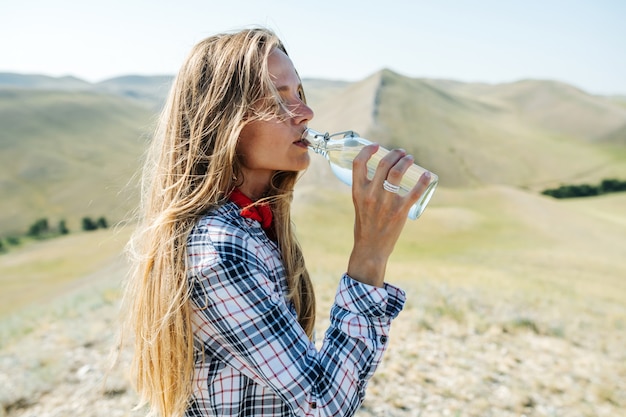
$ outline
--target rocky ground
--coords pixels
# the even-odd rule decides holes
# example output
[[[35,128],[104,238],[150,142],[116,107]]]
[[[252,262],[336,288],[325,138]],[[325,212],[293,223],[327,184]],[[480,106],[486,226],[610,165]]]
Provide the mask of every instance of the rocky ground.
[[[608,416],[626,416],[626,332],[621,321],[610,333],[600,334],[594,327],[594,320],[602,320],[602,314],[594,318],[590,312],[576,318],[562,317],[562,323],[575,323],[555,326],[554,318],[547,314],[541,320],[530,314],[518,314],[520,306],[512,306],[510,300],[488,304],[462,290],[424,288],[409,289],[412,300],[392,328],[392,342],[384,361],[368,389],[368,396],[359,413],[361,417],[464,416]],[[117,302],[116,295],[105,290],[73,302],[71,306],[60,307],[48,317],[42,318],[26,335],[6,336],[0,355],[0,417],[46,417],[77,416],[89,417],[142,416],[146,411],[132,411],[136,398],[125,380],[123,368],[110,369],[110,353],[115,339]],[[326,323],[321,312],[320,330]],[[126,352],[122,352],[122,363],[129,358]]]

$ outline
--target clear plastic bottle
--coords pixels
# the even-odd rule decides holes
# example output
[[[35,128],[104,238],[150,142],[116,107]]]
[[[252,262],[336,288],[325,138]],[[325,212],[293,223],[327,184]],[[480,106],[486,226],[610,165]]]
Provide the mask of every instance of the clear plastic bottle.
[[[328,161],[335,176],[347,185],[352,185],[352,162],[362,148],[372,143],[352,131],[341,132],[333,134],[323,133],[308,128],[303,132],[302,139],[308,141],[308,147],[316,153],[324,156]],[[423,212],[431,198],[438,183],[438,176],[431,172],[431,179],[426,190],[409,212],[408,217],[413,220],[417,219]],[[405,173],[399,185],[399,195],[406,195],[415,185],[423,173],[428,171],[414,163]],[[371,180],[380,161],[389,151],[381,146],[368,162],[368,176]],[[341,138],[336,139],[333,137],[343,135]]]

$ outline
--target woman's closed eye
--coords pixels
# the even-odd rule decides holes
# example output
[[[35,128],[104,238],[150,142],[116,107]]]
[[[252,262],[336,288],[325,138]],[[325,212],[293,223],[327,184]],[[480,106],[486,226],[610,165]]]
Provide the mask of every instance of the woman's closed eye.
[[[292,106],[300,103],[296,103],[296,100],[306,104],[306,98],[303,87],[299,84],[298,87],[293,90],[287,86],[277,88],[282,103],[287,106]]]
[[[300,86],[295,90],[291,90],[287,88],[279,88],[279,103],[282,108],[288,113],[297,113],[298,108],[303,104],[306,105],[306,99],[303,88]]]
[[[298,95],[300,100],[305,104],[307,104],[306,97],[304,90],[304,88],[300,85],[298,88]]]

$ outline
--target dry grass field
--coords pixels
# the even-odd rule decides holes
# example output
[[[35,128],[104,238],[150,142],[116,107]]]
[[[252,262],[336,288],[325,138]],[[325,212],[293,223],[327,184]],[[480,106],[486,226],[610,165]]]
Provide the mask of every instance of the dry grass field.
[[[422,218],[407,225],[390,263],[386,278],[406,290],[409,302],[392,327],[391,346],[371,385],[359,416],[626,416],[626,225],[624,193],[586,199],[559,201],[501,185],[471,189],[439,189]],[[123,377],[123,367],[114,369],[106,380],[109,352],[114,342],[119,285],[126,269],[119,254],[130,230],[122,229],[75,235],[29,245],[0,257],[0,278],[20,276],[2,296],[0,365],[0,415],[16,416],[134,416],[143,414],[129,410],[135,398]],[[318,333],[324,330],[337,279],[344,270],[351,243],[352,211],[347,190],[319,190],[305,185],[295,198],[294,218],[317,289],[319,302]]]
[[[503,186],[463,191],[440,190],[420,220],[408,223],[388,271],[388,280],[397,283],[408,292],[408,307],[394,324],[390,349],[383,366],[370,385],[370,394],[362,412],[366,415],[421,416],[607,416],[624,415],[626,403],[626,258],[625,194],[575,201],[555,201]],[[345,257],[326,257],[323,236],[305,232],[303,242],[313,253],[316,276],[328,277],[324,294],[331,294],[333,269],[343,267]],[[350,233],[350,222],[336,222],[329,242],[341,241],[339,236]],[[317,213],[328,222],[330,216]]]

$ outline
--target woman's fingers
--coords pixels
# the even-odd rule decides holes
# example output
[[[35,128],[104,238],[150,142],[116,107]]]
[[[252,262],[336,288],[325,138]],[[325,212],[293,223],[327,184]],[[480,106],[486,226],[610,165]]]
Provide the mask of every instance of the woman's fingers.
[[[399,186],[403,177],[405,173],[410,167],[414,161],[412,155],[404,155],[389,169],[386,176],[382,181],[387,180],[392,185]]]
[[[379,144],[371,144],[364,147],[357,155],[353,161],[353,170],[352,174],[353,180],[353,184],[358,187],[361,187],[367,184],[368,180],[367,175],[368,171],[367,164],[373,155],[377,152],[379,148]]]
[[[389,151],[380,161],[377,167],[374,175],[372,179],[372,182],[381,186],[385,180],[391,181],[390,180],[389,176],[391,172],[398,180],[395,184],[398,185],[403,174],[410,165],[406,166],[406,169],[402,169],[404,164],[400,163],[407,155],[403,149],[394,149],[396,150]]]
[[[378,164],[371,180],[368,177],[368,162],[379,149],[379,144],[373,144],[364,147],[354,160],[353,165],[353,190],[356,192],[360,191],[372,196],[376,195],[380,197],[383,191],[391,195],[396,193],[397,187],[400,186],[402,179],[407,170],[413,165],[414,159],[412,155],[407,155],[405,150],[401,149],[397,149],[390,151],[382,158]],[[427,176],[420,178],[420,180],[413,189],[409,191],[406,200],[411,200],[412,202],[409,207],[417,201],[426,188],[430,178]]]
[[[431,173],[427,171],[420,176],[419,181],[415,185],[409,192],[407,195],[411,205],[415,204],[417,201],[426,190],[431,180]]]

